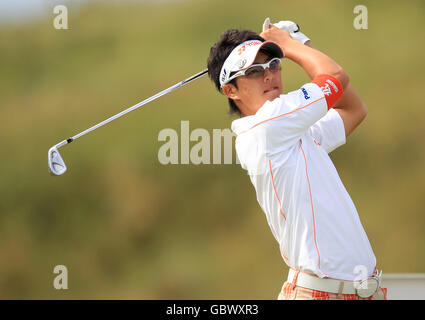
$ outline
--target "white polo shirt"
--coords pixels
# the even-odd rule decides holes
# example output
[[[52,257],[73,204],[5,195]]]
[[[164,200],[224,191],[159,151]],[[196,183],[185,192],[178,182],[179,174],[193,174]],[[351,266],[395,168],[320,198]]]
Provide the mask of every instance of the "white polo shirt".
[[[376,264],[376,260],[369,241],[360,221],[356,208],[344,186],[330,158],[327,154],[346,142],[344,124],[338,112],[333,109],[328,110],[327,102],[324,94],[319,86],[313,83],[307,83],[298,90],[282,95],[274,100],[266,102],[255,115],[243,117],[232,122],[232,129],[236,134],[236,151],[242,168],[246,169],[256,190],[257,199],[266,216],[269,226],[280,247],[281,254],[288,266],[297,269],[324,277],[346,280],[359,280],[373,274]],[[368,274],[358,275],[362,270],[366,270]]]

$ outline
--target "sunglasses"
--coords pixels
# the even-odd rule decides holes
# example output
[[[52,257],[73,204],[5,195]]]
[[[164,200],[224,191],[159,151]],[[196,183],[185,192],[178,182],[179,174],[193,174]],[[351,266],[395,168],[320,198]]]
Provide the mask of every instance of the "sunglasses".
[[[235,73],[235,74],[229,77],[229,78],[223,85],[228,83],[234,79],[240,76],[245,76],[249,78],[252,78],[260,76],[264,76],[264,72],[268,67],[270,71],[275,72],[278,70],[281,70],[281,62],[280,58],[276,58],[271,59],[269,62],[262,64],[254,64],[247,68],[239,71]]]

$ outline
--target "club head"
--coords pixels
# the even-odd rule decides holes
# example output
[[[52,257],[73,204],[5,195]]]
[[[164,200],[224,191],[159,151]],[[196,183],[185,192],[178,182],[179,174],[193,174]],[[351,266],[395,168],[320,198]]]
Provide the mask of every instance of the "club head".
[[[67,168],[56,146],[53,147],[48,150],[48,164],[50,173],[54,175],[61,175],[66,172]]]

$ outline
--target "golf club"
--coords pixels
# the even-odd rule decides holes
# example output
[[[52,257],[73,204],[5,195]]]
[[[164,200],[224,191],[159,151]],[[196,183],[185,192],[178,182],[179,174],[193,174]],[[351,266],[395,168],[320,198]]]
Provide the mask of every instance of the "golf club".
[[[49,170],[52,174],[57,176],[66,173],[67,168],[58,150],[61,147],[70,143],[84,135],[130,112],[160,97],[172,91],[181,87],[190,82],[200,78],[208,72],[208,68],[188,78],[160,92],[153,96],[146,99],[131,107],[126,109],[119,113],[101,122],[78,134],[60,142],[49,149],[48,154],[48,164]]]

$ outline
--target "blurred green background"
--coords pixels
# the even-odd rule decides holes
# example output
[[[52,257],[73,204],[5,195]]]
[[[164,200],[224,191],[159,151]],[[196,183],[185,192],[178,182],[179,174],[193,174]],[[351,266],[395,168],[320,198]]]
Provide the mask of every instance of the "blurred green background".
[[[265,16],[274,21],[295,20],[315,47],[330,55],[346,69],[354,86],[369,108],[368,117],[343,146],[330,154],[340,175],[356,206],[381,268],[387,273],[425,273],[425,181],[424,159],[425,113],[423,109],[425,5],[423,1],[263,1],[100,1],[68,6],[68,31],[53,28],[53,4],[48,6],[44,18],[0,24],[0,143],[1,147],[0,202],[0,299],[275,299],[287,274],[287,268],[256,199],[254,190],[246,173],[239,165],[160,165],[157,152],[164,142],[158,141],[158,134],[164,127],[180,131],[180,120],[190,120],[190,128],[220,129],[229,128],[232,120],[227,114],[227,101],[205,77],[155,101],[60,150],[69,171],[58,178],[47,173],[47,151],[51,146],[204,69],[211,45],[229,28],[247,28],[260,32]],[[308,80],[306,73],[291,61],[286,61],[283,70],[284,92],[294,90]],[[68,269],[68,290],[53,289],[53,267],[64,264]],[[368,30],[357,30],[353,27],[354,7],[359,4],[367,5]]]

